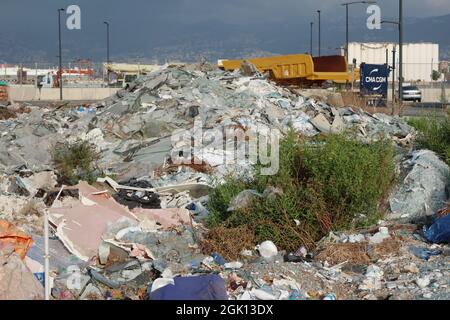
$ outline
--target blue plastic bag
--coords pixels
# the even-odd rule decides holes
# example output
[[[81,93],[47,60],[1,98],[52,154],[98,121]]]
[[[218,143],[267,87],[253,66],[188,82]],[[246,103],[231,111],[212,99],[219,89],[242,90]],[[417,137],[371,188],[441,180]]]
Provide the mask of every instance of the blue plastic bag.
[[[150,300],[228,300],[228,297],[225,282],[219,275],[204,275],[200,276],[184,277],[174,277],[174,285],[170,284],[155,291],[150,294]]]
[[[448,215],[444,217],[439,219],[428,228],[424,233],[425,238],[429,241],[433,243],[450,243],[450,215]]]
[[[415,246],[411,246],[409,249],[410,252],[417,257],[427,261],[429,260],[431,256],[436,256],[441,254],[442,252],[439,250],[431,250],[424,248],[417,247]]]

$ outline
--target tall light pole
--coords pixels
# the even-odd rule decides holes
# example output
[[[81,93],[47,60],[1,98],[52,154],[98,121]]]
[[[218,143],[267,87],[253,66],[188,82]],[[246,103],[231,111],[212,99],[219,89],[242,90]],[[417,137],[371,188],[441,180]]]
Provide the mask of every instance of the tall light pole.
[[[313,27],[314,23],[312,21],[310,24],[310,55],[313,56]]]
[[[106,22],[105,20],[104,24],[106,25],[107,33],[107,62],[106,60],[107,66],[107,81],[109,85],[109,73],[110,55],[110,43],[109,26],[110,28],[109,22]]]
[[[398,93],[399,103],[402,103],[403,99],[403,46],[403,24],[402,22],[403,18],[401,17],[400,22],[384,20],[380,23],[385,24],[393,24],[398,26],[399,30],[399,64],[398,68],[399,72],[399,89]],[[399,0],[401,4],[400,5],[402,8],[402,0]],[[403,16],[402,15],[402,11],[400,11],[400,16]]]
[[[320,58],[321,54],[321,10],[317,10],[318,16],[318,55]]]
[[[65,9],[61,9],[58,9],[58,17],[59,37],[59,78],[60,96],[60,100],[63,100],[63,79],[62,60],[62,49],[61,22],[61,13],[65,11]]]
[[[355,4],[374,4],[377,2],[375,1],[352,1],[354,2],[350,2],[344,3],[341,5],[346,7],[346,45],[345,49],[347,62],[348,64],[349,54],[349,6]]]
[[[399,0],[399,100],[401,105],[403,101],[403,0]]]

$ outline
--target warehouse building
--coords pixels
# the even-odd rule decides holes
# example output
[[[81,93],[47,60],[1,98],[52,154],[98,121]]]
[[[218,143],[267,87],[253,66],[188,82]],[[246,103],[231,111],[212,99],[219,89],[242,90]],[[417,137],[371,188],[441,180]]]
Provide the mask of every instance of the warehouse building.
[[[430,82],[433,70],[439,70],[439,45],[431,43],[407,43],[403,45],[404,72],[404,79],[408,82]],[[361,63],[378,64],[383,64],[387,62],[392,65],[393,56],[392,52],[395,46],[396,54],[396,73],[398,77],[399,46],[395,43],[365,43],[351,42],[349,45],[349,64],[355,60],[358,67]],[[346,52],[342,51],[343,56]]]

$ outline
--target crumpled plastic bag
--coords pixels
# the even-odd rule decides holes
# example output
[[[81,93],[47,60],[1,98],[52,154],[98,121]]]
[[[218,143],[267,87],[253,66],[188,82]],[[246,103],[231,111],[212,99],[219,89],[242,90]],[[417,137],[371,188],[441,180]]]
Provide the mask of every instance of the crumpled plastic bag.
[[[434,222],[424,233],[425,238],[429,241],[433,243],[450,243],[450,215],[441,218]]]
[[[32,237],[21,231],[16,228],[15,226],[8,222],[0,219],[0,248],[9,246],[13,247],[15,252],[19,255],[22,260],[24,259],[27,253],[33,242]]]

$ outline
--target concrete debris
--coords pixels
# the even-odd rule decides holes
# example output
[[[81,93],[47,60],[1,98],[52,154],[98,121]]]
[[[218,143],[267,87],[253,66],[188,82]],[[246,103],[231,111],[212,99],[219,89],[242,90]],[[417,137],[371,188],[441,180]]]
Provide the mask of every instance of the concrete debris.
[[[201,119],[202,133],[195,135],[204,139],[198,158],[202,167],[210,165],[216,178],[228,173],[231,165],[226,166],[218,161],[220,141],[213,141],[218,129],[224,132],[228,129],[239,127],[245,132],[250,132],[260,125],[286,132],[290,126],[308,136],[318,135],[317,127],[323,133],[340,132],[344,129],[357,126],[361,128],[361,138],[374,140],[383,133],[396,138],[406,138],[414,130],[397,119],[381,115],[371,115],[360,110],[355,111],[345,107],[345,113],[313,98],[306,98],[265,80],[217,70],[205,72],[177,66],[163,68],[137,80],[132,90],[123,92],[105,101],[106,108],[93,108],[92,112],[80,114],[77,110],[66,109],[52,110],[32,108],[30,114],[22,114],[16,119],[12,119],[4,129],[5,134],[0,137],[0,168],[11,174],[15,169],[24,167],[35,172],[52,169],[50,151],[55,143],[81,140],[91,142],[102,155],[99,165],[117,174],[121,172],[120,181],[127,175],[122,169],[128,163],[132,162],[134,166],[146,166],[146,171],[139,174],[151,175],[154,170],[169,166],[174,149],[170,136],[176,129],[186,130],[196,133],[201,132],[194,125],[195,119]],[[236,162],[233,167],[240,168]],[[6,123],[0,123],[0,128]]]
[[[416,281],[417,285],[422,289],[426,288],[430,283],[430,279],[427,277],[423,277],[425,278],[418,278]]]
[[[48,171],[43,171],[45,172],[40,172],[32,175],[32,176],[25,178],[16,177],[17,182],[18,186],[22,188],[26,191],[27,195],[33,197],[37,194],[39,190],[49,191],[56,187],[57,183],[57,178],[54,172]]]
[[[327,98],[327,104],[334,107],[339,108],[345,107],[345,106],[342,95],[339,93],[331,93],[333,94],[329,94]]]
[[[375,265],[372,265],[368,267],[366,274],[366,278],[363,282],[363,284],[358,288],[361,290],[377,290],[381,289],[381,281],[384,274],[381,268]]]
[[[310,121],[320,132],[326,133],[330,133],[332,126],[328,121],[323,114],[320,114]]]
[[[84,291],[80,298],[80,300],[104,300],[102,292],[98,288],[91,284],[88,284],[88,285]]]
[[[401,221],[414,222],[431,216],[439,210],[444,207],[449,198],[450,182],[450,169],[448,165],[440,159],[434,152],[427,150],[419,150],[412,153],[403,163],[403,170],[406,171],[404,178],[390,197],[389,201],[391,213],[388,217],[390,219],[397,219]]]
[[[18,255],[13,252],[9,252],[2,250],[0,252],[0,300],[39,300],[43,299],[44,291],[43,287],[39,281],[35,277]]]
[[[137,79],[135,83],[102,102],[85,108],[31,108],[23,112],[14,106],[14,116],[0,122],[0,299],[42,299],[43,287],[36,277],[42,277],[44,242],[42,235],[43,215],[47,212],[51,224],[50,247],[50,271],[53,278],[52,295],[56,300],[167,299],[291,300],[390,299],[449,299],[448,249],[446,219],[425,230],[440,235],[436,245],[425,242],[419,226],[408,224],[439,213],[438,218],[446,218],[442,210],[448,200],[450,168],[429,150],[413,151],[402,163],[400,182],[389,198],[391,220],[366,230],[358,230],[348,234],[332,232],[312,248],[299,245],[296,252],[280,251],[270,237],[255,248],[256,240],[249,240],[227,259],[217,253],[225,243],[213,243],[211,253],[203,249],[209,238],[204,222],[210,215],[208,204],[211,191],[231,176],[254,177],[254,158],[235,158],[235,151],[247,147],[234,138],[241,137],[255,141],[270,137],[274,131],[283,136],[292,129],[301,136],[312,137],[352,131],[361,141],[368,142],[389,138],[401,153],[414,142],[416,132],[400,118],[366,112],[345,105],[341,95],[330,90],[303,90],[277,86],[246,62],[236,72],[225,72],[202,64],[200,66],[168,65]],[[104,176],[91,185],[84,181],[60,191],[62,181],[52,160],[52,153],[57,143],[87,141],[99,153],[98,172]],[[228,211],[245,211],[256,197],[276,203],[286,190],[269,187],[265,190],[244,190],[229,201]],[[291,222],[299,227],[302,222],[299,217]]]
[[[382,227],[378,230],[380,231],[368,239],[371,244],[378,244],[382,243],[385,239],[389,239],[390,237],[389,231],[388,228],[384,227]]]

